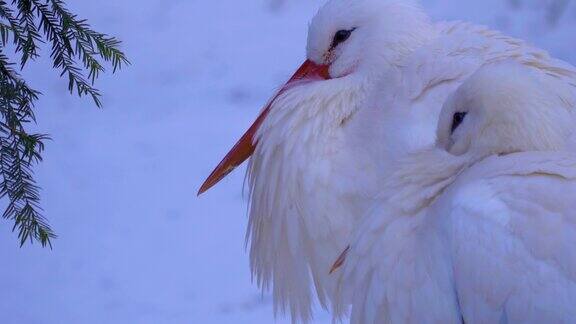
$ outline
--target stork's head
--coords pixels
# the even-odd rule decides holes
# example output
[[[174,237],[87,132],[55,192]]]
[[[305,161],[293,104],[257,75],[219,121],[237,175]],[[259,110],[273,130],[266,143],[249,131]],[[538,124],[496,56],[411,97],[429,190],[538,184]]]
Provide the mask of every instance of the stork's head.
[[[322,7],[313,19],[309,27],[307,47],[307,58],[316,64],[328,66],[330,78],[341,78],[353,73],[368,75],[375,70],[381,72],[423,44],[433,34],[433,29],[428,17],[414,0],[332,0]]]
[[[324,82],[328,80],[335,82],[342,80],[346,82],[364,82],[377,79],[378,75],[428,40],[434,32],[430,21],[414,0],[331,0],[318,11],[309,28],[307,50],[307,60],[302,65],[266,106],[253,124],[211,174],[199,190],[199,194],[209,189],[253,154],[256,145],[254,137],[276,99],[288,89],[297,86],[305,86],[310,82]]]
[[[558,87],[563,87],[560,83],[554,85],[553,79],[542,72],[514,62],[507,62],[494,65],[486,66],[470,77],[447,101],[441,113],[438,129],[438,145],[454,155],[471,154],[477,158],[493,154],[505,154],[523,151],[559,150],[565,147],[572,132],[573,116],[558,94]]]

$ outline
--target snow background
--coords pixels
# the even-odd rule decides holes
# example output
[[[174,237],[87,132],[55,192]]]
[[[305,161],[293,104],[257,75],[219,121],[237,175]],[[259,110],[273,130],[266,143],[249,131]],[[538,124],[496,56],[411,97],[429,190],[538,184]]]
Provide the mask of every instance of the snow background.
[[[69,9],[90,21],[97,30],[113,34],[121,39],[133,65],[114,76],[105,75],[98,84],[104,95],[105,110],[95,109],[89,100],[72,97],[65,93],[66,82],[58,77],[45,60],[30,65],[23,73],[31,85],[45,93],[37,105],[39,129],[52,135],[53,141],[48,144],[44,162],[36,169],[46,214],[59,236],[53,250],[27,245],[20,250],[10,222],[0,219],[0,323],[274,323],[270,297],[262,294],[251,283],[244,243],[246,220],[246,203],[241,194],[244,169],[238,170],[201,198],[195,196],[199,185],[252,121],[267,98],[304,59],[307,24],[322,2],[310,0],[214,0],[210,1],[190,0],[108,0],[90,1],[68,0]],[[576,63],[576,2],[571,0],[425,0],[424,5],[435,18],[467,20],[488,25],[526,39],[550,51],[557,57]],[[558,16],[546,9],[552,4],[566,5]],[[320,311],[316,317],[317,323],[329,323],[329,315]]]

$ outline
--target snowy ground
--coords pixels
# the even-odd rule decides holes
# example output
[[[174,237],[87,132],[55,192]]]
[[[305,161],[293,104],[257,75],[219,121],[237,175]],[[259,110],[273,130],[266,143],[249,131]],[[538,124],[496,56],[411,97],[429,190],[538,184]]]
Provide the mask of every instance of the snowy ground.
[[[30,246],[19,249],[9,222],[0,221],[0,323],[272,323],[273,317],[269,296],[262,297],[250,280],[244,242],[246,204],[241,195],[243,170],[239,170],[203,197],[196,198],[195,193],[201,182],[250,122],[271,93],[303,59],[307,24],[321,2],[309,0],[286,0],[280,7],[265,1],[186,0],[92,1],[68,0],[71,9],[92,22],[96,29],[111,33],[122,39],[133,65],[114,77],[104,77],[99,84],[105,95],[105,110],[97,110],[87,101],[64,95],[65,83],[43,62],[30,66],[24,73],[34,86],[46,93],[38,105],[39,129],[51,134],[54,140],[48,147],[45,161],[38,169],[38,178],[43,190],[43,207],[59,237],[53,250]],[[576,7],[572,0],[562,16],[545,15],[539,6],[548,1],[492,0],[483,1],[429,0],[424,3],[435,17],[467,20],[487,24],[527,39],[551,51],[556,56],[574,62]],[[329,323],[328,314],[318,313],[317,323]]]

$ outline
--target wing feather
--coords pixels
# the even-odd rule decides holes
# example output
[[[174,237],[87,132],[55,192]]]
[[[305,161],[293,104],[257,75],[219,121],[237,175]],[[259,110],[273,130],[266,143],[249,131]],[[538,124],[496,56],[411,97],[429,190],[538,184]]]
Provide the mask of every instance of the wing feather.
[[[572,159],[571,168],[566,159],[559,159],[556,165],[542,153],[537,154],[527,153],[514,156],[510,162],[503,158],[495,158],[467,172],[436,204],[435,212],[447,214],[445,230],[451,247],[455,284],[462,312],[466,321],[472,323],[497,322],[503,319],[515,323],[552,323],[568,322],[576,318],[576,248],[576,189],[576,179],[573,174],[576,167],[576,159]],[[519,166],[520,156],[525,161]]]

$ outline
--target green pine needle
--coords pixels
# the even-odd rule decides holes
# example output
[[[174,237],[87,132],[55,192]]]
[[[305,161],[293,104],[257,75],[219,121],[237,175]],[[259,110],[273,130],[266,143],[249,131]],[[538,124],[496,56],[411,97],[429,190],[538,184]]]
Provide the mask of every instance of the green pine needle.
[[[110,64],[113,73],[124,66],[130,64],[124,53],[119,49],[121,42],[115,38],[92,30],[88,23],[69,12],[63,0],[13,0],[9,2],[0,0],[0,198],[8,199],[8,205],[1,216],[14,222],[13,231],[17,231],[21,247],[27,242],[38,242],[43,246],[52,246],[51,240],[57,237],[44,217],[40,205],[40,190],[34,179],[33,167],[42,160],[42,155],[46,141],[50,139],[48,135],[28,133],[26,126],[30,123],[35,123],[34,104],[40,93],[30,88],[20,76],[5,53],[5,48],[12,43],[15,47],[15,54],[19,56],[19,68],[23,69],[28,62],[38,57],[38,44],[46,43],[50,45],[53,68],[60,71],[60,75],[67,78],[69,92],[92,98],[97,107],[101,107],[101,94],[94,86],[97,78],[105,71],[104,63]]]

